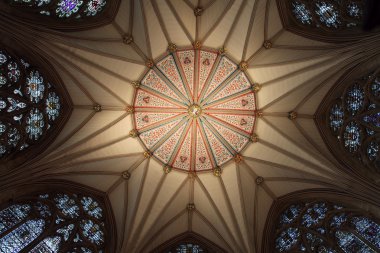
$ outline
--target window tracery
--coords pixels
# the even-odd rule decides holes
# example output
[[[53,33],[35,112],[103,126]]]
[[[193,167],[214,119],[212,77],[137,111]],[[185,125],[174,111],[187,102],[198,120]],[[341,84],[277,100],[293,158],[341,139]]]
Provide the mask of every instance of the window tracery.
[[[9,5],[20,8],[25,8],[25,11],[29,11],[48,16],[65,19],[69,18],[73,18],[77,19],[90,17],[100,15],[104,10],[106,5],[108,4],[106,0],[9,0]]]
[[[378,135],[380,124],[380,115],[378,102],[380,93],[380,76],[377,74],[371,74],[358,80],[346,90],[342,97],[337,99],[333,104],[330,110],[329,121],[330,128],[332,132],[342,144],[347,151],[355,155],[364,165],[377,171],[380,172],[379,147],[380,139]]]
[[[183,242],[179,244],[174,248],[166,253],[207,253],[207,251],[203,249],[200,245],[189,242]]]
[[[274,241],[275,252],[324,252],[328,253],[355,252],[379,252],[380,248],[380,222],[372,217],[363,214],[359,211],[339,204],[323,201],[307,202],[302,201],[285,206],[287,207],[281,213],[276,223],[277,224]]]
[[[80,194],[76,194],[65,192],[50,192],[36,195],[32,197],[27,197],[21,198],[13,203],[7,205],[0,210],[0,253],[11,252],[63,252],[72,253],[76,252],[87,253],[105,252],[106,246],[106,219],[104,206],[94,197]]]
[[[363,32],[358,32],[363,24],[364,16],[364,5],[363,1],[355,0],[317,0],[313,1],[303,0],[286,0],[288,1],[277,0],[283,22],[285,27],[298,34],[320,40],[335,41],[351,39],[358,35],[362,36]]]
[[[52,80],[51,73],[45,75],[39,68],[31,64],[28,59],[18,56],[0,44],[0,159],[7,159],[17,154],[32,149],[29,147],[43,143],[47,139],[49,135],[54,135],[58,127],[66,119],[68,107],[66,99],[57,88],[59,84]]]
[[[150,252],[154,253],[158,252],[165,253],[203,253],[218,252],[222,253],[227,252],[212,242],[198,234],[193,232],[187,232],[182,234],[176,236],[176,237],[172,238]]]
[[[28,24],[34,24],[61,30],[79,30],[92,28],[110,23],[114,18],[117,12],[121,0],[38,0],[0,0],[0,8],[10,19],[16,17],[23,21],[28,21]]]

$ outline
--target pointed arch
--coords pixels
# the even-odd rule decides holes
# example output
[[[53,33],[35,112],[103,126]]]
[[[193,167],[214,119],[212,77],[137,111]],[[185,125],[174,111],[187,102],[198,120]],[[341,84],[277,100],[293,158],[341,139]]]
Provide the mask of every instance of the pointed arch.
[[[38,157],[57,136],[71,115],[72,107],[72,103],[69,95],[65,88],[63,83],[57,72],[54,68],[41,54],[30,47],[4,33],[0,32],[0,127],[0,170],[11,169],[35,157]]]
[[[116,238],[116,229],[113,214],[110,203],[106,194],[99,191],[80,184],[59,180],[51,180],[25,185],[21,185],[0,194],[0,252],[84,252],[88,253],[109,252],[115,252]]]
[[[366,200],[349,194],[328,189],[315,189],[291,193],[280,198],[273,203],[266,221],[263,239],[263,252],[340,252],[378,252],[380,249],[380,239],[378,235],[380,232],[380,220],[378,215],[380,206],[376,203],[370,203]]]
[[[302,36],[313,39],[328,42],[343,42],[361,39],[373,35],[373,33],[363,31],[362,28],[364,20],[365,9],[365,5],[364,1],[354,0],[347,0],[337,1],[329,0],[319,1],[297,0],[289,0],[285,1],[281,0],[277,0],[277,3],[282,22],[285,29]]]
[[[0,0],[0,8],[3,15],[10,19],[30,25],[31,24],[58,30],[71,31],[75,31],[94,28],[108,24],[114,20],[120,4],[120,0],[32,0],[28,1],[10,0]]]
[[[186,232],[172,238],[153,250],[152,249],[152,253],[162,252],[163,253],[177,253],[184,252],[183,250],[185,249],[189,250],[185,252],[213,253],[214,252],[222,253],[227,252],[212,242],[200,235],[194,232]]]
[[[380,114],[379,110],[380,104],[380,67],[378,63],[378,56],[374,56],[371,60],[355,66],[344,74],[330,90],[321,103],[315,115],[315,122],[326,144],[337,160],[341,162],[343,170],[352,175],[364,177],[373,181],[378,181],[380,177],[380,157],[379,153],[380,137]]]

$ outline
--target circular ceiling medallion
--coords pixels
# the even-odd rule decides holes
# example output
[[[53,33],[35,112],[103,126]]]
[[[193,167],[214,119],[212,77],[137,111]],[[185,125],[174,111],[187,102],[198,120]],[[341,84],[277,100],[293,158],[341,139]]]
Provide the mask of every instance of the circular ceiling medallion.
[[[191,49],[183,49],[164,55],[152,68],[148,69],[135,92],[134,103],[134,125],[140,139],[148,151],[165,165],[178,170],[187,171],[204,171],[211,170],[224,164],[240,153],[250,140],[254,130],[256,101],[254,91],[254,87],[244,71],[235,63],[224,54],[219,54],[218,50],[204,49],[199,50]]]

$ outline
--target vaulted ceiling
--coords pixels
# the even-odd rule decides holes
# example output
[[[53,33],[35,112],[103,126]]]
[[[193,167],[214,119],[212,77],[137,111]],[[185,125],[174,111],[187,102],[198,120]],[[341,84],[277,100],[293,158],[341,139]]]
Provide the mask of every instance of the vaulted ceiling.
[[[70,118],[57,138],[41,156],[16,169],[6,177],[2,189],[45,179],[57,179],[74,181],[107,193],[112,205],[117,228],[117,252],[148,252],[174,236],[187,231],[194,231],[230,252],[260,252],[264,228],[268,212],[273,202],[279,197],[295,191],[316,188],[347,190],[375,199],[374,186],[367,185],[365,181],[346,174],[324,144],[314,120],[314,114],[327,92],[345,72],[356,65],[371,58],[379,38],[365,39],[346,43],[330,44],[301,37],[284,29],[275,0],[140,0],[122,0],[116,17],[112,23],[95,29],[76,32],[57,32],[40,27],[33,30],[10,20],[2,22],[3,30],[44,54],[61,77],[71,97],[74,108]],[[196,41],[200,41],[203,48],[225,48],[229,57],[237,63],[244,61],[248,63],[247,73],[250,79],[262,87],[256,94],[258,112],[254,131],[259,141],[250,143],[241,153],[242,159],[232,160],[223,165],[220,178],[211,172],[193,174],[174,170],[166,175],[162,163],[147,154],[139,138],[129,134],[133,128],[131,107],[135,88],[133,81],[140,81],[147,68],[146,64],[149,59],[156,60],[166,52],[169,44],[174,43],[178,48],[191,46]],[[193,14],[197,6],[203,6],[199,17]],[[272,44],[271,48],[262,47],[265,40]],[[295,119],[289,118],[289,112],[297,112]],[[94,105],[100,105],[102,110],[94,110]],[[374,57],[372,61],[378,63],[380,58]],[[189,208],[188,204],[194,204],[195,209]]]

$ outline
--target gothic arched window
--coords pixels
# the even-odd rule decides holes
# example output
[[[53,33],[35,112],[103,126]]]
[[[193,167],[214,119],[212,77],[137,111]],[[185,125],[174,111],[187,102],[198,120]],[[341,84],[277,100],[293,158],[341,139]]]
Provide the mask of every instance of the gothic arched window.
[[[368,176],[380,174],[380,154],[379,152],[380,144],[380,75],[379,70],[364,75],[358,73],[356,79],[349,79],[348,74],[344,75],[344,79],[331,89],[317,111],[317,123],[325,140],[337,159],[342,161],[345,165],[353,170]]]
[[[205,253],[218,252],[222,253],[226,251],[200,235],[193,232],[189,232],[180,234],[164,243],[150,252],[154,253],[158,252],[163,253]]]
[[[361,29],[363,21],[364,9],[364,2],[359,0],[318,0],[314,1],[304,0],[277,0],[282,20],[285,28],[297,34],[315,39],[326,41],[342,41],[351,40],[364,35]]]
[[[29,157],[39,152],[39,148],[47,144],[55,137],[66,121],[71,111],[70,100],[59,78],[52,67],[47,68],[47,63],[41,58],[29,50],[24,50],[20,47],[14,50],[4,45],[0,44],[0,155],[1,167],[5,167],[8,162],[14,165],[18,164]],[[27,52],[24,57],[23,52]]]
[[[324,252],[328,253],[359,252],[374,253],[380,251],[380,222],[377,220],[356,210],[334,203],[323,201],[317,201],[313,202],[297,202],[290,205],[281,213],[277,221],[277,226],[275,236],[273,242],[275,246],[275,252]]]
[[[9,203],[3,204],[0,210],[0,252],[7,252],[11,253],[24,252],[31,252],[35,253],[44,252],[59,252],[72,253],[76,252],[85,253],[101,253],[110,252],[108,240],[113,240],[108,237],[107,232],[110,226],[106,211],[105,205],[99,197],[84,193],[76,193],[64,191],[47,191],[37,193],[31,196],[26,196],[18,198]]]
[[[167,253],[207,253],[208,251],[203,249],[200,245],[192,243],[193,242],[182,242],[180,243],[172,248],[172,249],[166,252]]]
[[[54,29],[63,29],[76,30],[89,28],[106,24],[112,21],[117,11],[120,0],[0,0],[0,8],[12,16],[15,15],[22,20],[50,27]]]

